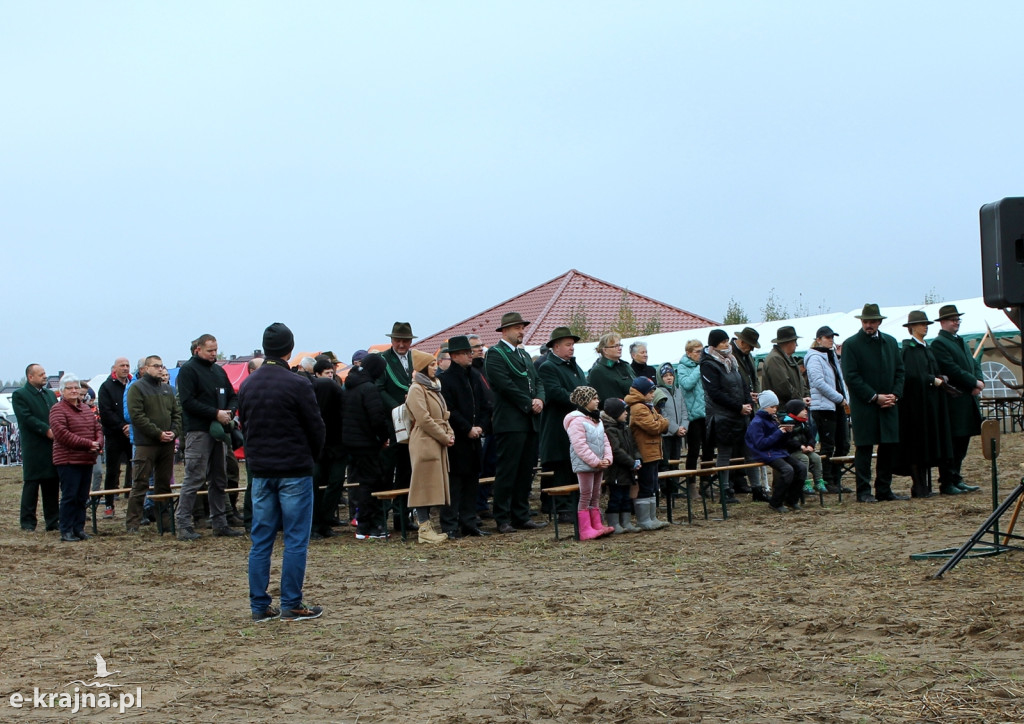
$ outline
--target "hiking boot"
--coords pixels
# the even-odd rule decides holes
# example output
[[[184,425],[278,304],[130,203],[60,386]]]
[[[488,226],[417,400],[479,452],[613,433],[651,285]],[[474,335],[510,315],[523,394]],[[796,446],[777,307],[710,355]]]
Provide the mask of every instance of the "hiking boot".
[[[279,614],[282,621],[298,621],[319,618],[323,613],[323,608],[319,606],[308,607],[302,602],[298,607],[284,610]]]
[[[226,525],[233,527],[242,527],[244,524],[244,520],[238,515],[234,511],[226,513]]]
[[[226,527],[214,528],[212,534],[215,537],[241,537],[245,535],[240,531],[235,530],[229,527],[225,526]]]
[[[84,541],[89,540],[91,536],[85,533],[84,529],[80,529],[75,531],[74,530],[74,534],[79,540]]]
[[[806,494],[813,494],[815,491],[813,482],[810,479],[806,480],[802,491]]]
[[[200,539],[202,536],[198,533],[190,526],[183,528],[179,528],[176,534],[177,541],[192,541]]]
[[[824,479],[818,479],[814,485],[814,489],[816,492],[823,493],[827,492],[827,485]]]
[[[440,532],[435,529],[432,521],[428,520],[419,524],[418,533],[418,542],[431,544],[442,543],[448,540],[448,536],[444,533]]]
[[[281,614],[280,610],[269,605],[263,612],[252,612],[252,620],[256,623],[279,619]]]
[[[115,515],[113,506],[108,506],[104,508],[103,519],[113,519]]]

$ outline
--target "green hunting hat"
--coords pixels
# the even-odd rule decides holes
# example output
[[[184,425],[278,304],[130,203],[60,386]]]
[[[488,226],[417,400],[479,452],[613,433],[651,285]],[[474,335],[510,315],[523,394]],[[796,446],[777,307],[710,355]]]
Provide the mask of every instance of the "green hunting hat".
[[[579,342],[581,338],[573,334],[569,328],[565,326],[561,326],[553,329],[547,344],[549,347],[557,340],[565,338],[572,338],[574,342]]]
[[[929,320],[925,312],[919,310],[915,311],[911,311],[908,315],[907,323],[901,326],[908,327],[917,324],[923,324],[930,325],[934,323]]]
[[[759,339],[759,333],[754,329],[750,327],[745,327],[735,335],[737,339],[739,339],[745,342],[754,348],[758,349],[760,348]]]
[[[855,315],[855,318],[862,320],[883,320],[888,318],[880,314],[879,305],[869,303],[864,305],[861,315]]]
[[[778,329],[776,338],[772,340],[772,344],[779,344],[794,341],[800,338],[796,333],[795,327],[787,325],[788,326],[783,326]]]
[[[447,345],[447,350],[449,354],[460,352],[472,352],[472,347],[466,335],[459,335],[449,339]]]
[[[943,305],[940,309],[936,321],[954,317],[958,318],[962,315],[954,304],[947,305]]]
[[[411,340],[417,338],[412,334],[411,323],[405,322],[395,322],[391,333],[386,335],[388,338],[407,339]]]
[[[504,313],[501,319],[501,324],[495,331],[500,332],[507,327],[519,324],[528,325],[531,323],[523,319],[520,313],[516,312]]]

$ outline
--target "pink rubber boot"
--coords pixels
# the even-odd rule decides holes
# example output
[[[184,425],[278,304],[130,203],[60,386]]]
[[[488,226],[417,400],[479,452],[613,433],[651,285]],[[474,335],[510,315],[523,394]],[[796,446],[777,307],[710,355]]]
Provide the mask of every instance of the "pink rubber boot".
[[[591,520],[589,510],[578,511],[579,540],[591,540],[600,537],[603,533],[599,530],[594,530],[591,525]]]
[[[591,528],[599,533],[600,536],[608,535],[614,532],[614,528],[603,525],[599,508],[590,508],[589,512]]]

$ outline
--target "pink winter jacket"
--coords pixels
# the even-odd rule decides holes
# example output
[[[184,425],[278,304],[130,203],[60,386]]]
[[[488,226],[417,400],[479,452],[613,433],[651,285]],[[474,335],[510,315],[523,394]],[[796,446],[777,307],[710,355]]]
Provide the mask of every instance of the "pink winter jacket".
[[[613,453],[602,423],[594,420],[580,411],[576,410],[568,414],[563,421],[563,425],[568,435],[570,443],[570,456],[574,472],[587,472],[594,471],[602,460],[613,461]]]

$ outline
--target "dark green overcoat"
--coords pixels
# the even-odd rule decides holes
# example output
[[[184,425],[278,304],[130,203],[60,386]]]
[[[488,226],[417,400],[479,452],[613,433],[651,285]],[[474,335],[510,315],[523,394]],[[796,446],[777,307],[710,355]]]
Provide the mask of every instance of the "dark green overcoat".
[[[23,461],[23,480],[41,480],[57,478],[57,472],[52,460],[53,441],[46,434],[50,430],[49,419],[49,411],[58,401],[53,391],[45,387],[40,390],[27,383],[12,394],[12,404],[16,417],[21,438]]]
[[[902,356],[905,372],[903,395],[899,401],[900,444],[895,473],[910,476],[912,464],[926,468],[933,467],[952,457],[952,448],[947,409],[947,393],[935,386],[933,381],[940,375],[939,366],[929,346],[921,344],[914,339],[905,339],[902,343]]]
[[[942,373],[948,377],[951,385],[965,393],[959,397],[949,399],[948,406],[950,431],[953,437],[975,436],[980,434],[981,415],[978,395],[971,395],[978,381],[983,380],[983,375],[979,361],[973,357],[965,340],[944,330],[940,330],[937,337],[930,345]]]
[[[889,335],[879,332],[875,339],[860,330],[843,344],[841,367],[850,394],[849,399],[854,441],[857,446],[899,442],[899,406],[882,409],[871,400],[878,394],[893,394],[902,398],[905,374],[899,347],[895,339]]]
[[[532,399],[545,400],[545,391],[534,364],[523,349],[513,349],[503,341],[499,341],[486,352],[484,366],[484,375],[494,394],[494,410],[492,418],[493,433],[516,432],[540,432],[540,416],[532,413]]]
[[[628,393],[634,378],[633,371],[629,364],[621,360],[613,361],[601,355],[595,362],[588,374],[589,385],[595,388],[598,394],[600,405],[602,409],[605,401],[610,398],[624,399]]]
[[[568,436],[563,425],[564,417],[577,408],[570,401],[569,396],[576,387],[588,384],[586,375],[576,362],[575,357],[563,360],[549,350],[538,370],[546,395],[545,405],[541,418],[540,443],[540,461],[544,463],[566,460],[570,460]]]

